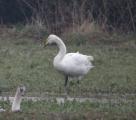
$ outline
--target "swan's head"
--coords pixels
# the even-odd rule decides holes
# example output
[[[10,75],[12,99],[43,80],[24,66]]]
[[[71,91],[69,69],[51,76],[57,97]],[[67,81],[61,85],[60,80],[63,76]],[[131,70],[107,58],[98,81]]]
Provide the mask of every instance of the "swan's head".
[[[50,35],[49,35],[46,41],[45,40],[44,46],[51,45],[49,44],[57,43],[57,40],[61,39],[57,36],[53,34],[52,34]]]
[[[20,86],[17,88],[17,92],[22,96],[24,96],[26,89],[26,87],[24,86]]]

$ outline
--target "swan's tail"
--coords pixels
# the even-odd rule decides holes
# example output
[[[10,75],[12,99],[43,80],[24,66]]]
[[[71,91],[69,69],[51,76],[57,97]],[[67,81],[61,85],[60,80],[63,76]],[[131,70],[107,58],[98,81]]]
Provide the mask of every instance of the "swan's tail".
[[[95,60],[94,59],[94,57],[92,56],[88,56],[88,59],[91,61]]]

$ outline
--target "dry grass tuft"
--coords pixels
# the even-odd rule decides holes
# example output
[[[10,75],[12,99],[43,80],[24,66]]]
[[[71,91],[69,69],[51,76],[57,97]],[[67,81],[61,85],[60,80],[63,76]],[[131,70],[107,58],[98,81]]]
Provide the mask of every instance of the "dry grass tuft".
[[[38,20],[36,21],[35,21],[31,23],[26,24],[20,32],[19,37],[25,37],[23,36],[30,38],[28,37],[36,39],[40,39],[47,34],[47,30],[46,27],[42,21]]]

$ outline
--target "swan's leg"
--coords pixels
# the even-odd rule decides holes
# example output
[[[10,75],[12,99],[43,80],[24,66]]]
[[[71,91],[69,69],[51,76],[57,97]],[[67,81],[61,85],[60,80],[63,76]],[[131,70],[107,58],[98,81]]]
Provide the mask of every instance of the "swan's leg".
[[[67,83],[68,85],[68,76],[65,76],[65,82],[64,87],[65,85],[65,90],[66,96],[67,96],[69,92],[68,87]]]
[[[82,85],[80,83],[82,82],[80,81],[82,78],[82,76],[81,76],[77,78],[78,90],[81,96],[82,93],[80,85]]]
[[[67,87],[68,80],[68,76],[66,74],[65,78],[65,82],[64,86]]]

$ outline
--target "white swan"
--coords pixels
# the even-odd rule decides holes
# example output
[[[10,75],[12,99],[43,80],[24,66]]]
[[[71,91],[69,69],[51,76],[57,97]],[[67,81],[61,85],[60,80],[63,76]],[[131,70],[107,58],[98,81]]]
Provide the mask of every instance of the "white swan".
[[[56,43],[57,47],[58,45],[59,51],[58,53],[54,59],[53,64],[55,68],[56,69],[65,75],[65,87],[67,86],[68,78],[69,77],[77,77],[79,81],[85,74],[86,74],[90,71],[89,70],[93,68],[94,67],[91,62],[91,61],[95,60],[93,58],[93,56],[89,56],[78,53],[80,52],[74,53],[66,53],[66,47],[62,40],[59,37],[55,35],[51,34],[52,35],[49,35],[45,44],[44,44],[45,46],[49,44]]]
[[[26,90],[25,86],[19,86],[17,89],[15,96],[13,101],[11,110],[12,112],[16,112],[21,111],[20,109],[20,105],[22,100],[22,96],[24,96]]]

